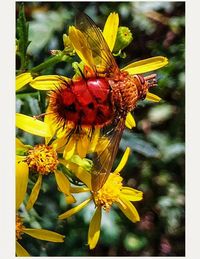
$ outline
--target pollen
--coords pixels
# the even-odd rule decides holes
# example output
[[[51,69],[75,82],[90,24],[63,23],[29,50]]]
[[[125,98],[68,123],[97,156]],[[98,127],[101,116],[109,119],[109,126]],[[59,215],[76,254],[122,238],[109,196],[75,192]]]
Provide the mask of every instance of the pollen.
[[[56,151],[53,148],[53,147],[42,144],[41,144],[34,146],[34,148],[29,150],[28,153],[26,160],[27,163],[29,167],[30,168],[35,171],[43,175],[46,175],[55,170],[56,170],[58,163],[59,163]]]
[[[105,211],[109,212],[109,211],[111,207],[114,202],[118,201],[122,186],[122,182],[123,178],[118,174],[110,174],[108,179],[101,189],[96,193],[94,195],[94,199],[97,206],[101,206]]]
[[[23,238],[20,236],[22,236],[24,228],[23,223],[23,222],[20,216],[16,215],[16,238],[17,240]]]

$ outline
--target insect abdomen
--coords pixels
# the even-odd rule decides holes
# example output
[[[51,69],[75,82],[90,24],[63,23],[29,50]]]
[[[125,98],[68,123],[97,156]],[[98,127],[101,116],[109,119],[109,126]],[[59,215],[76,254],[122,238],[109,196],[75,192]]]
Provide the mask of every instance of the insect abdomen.
[[[111,93],[109,84],[105,78],[91,78],[89,79],[82,79],[75,81],[68,85],[64,85],[57,91],[53,93],[50,97],[50,103],[51,107],[56,107],[57,116],[66,122],[70,121],[77,125],[103,126],[109,123],[113,116],[113,106],[111,102]]]

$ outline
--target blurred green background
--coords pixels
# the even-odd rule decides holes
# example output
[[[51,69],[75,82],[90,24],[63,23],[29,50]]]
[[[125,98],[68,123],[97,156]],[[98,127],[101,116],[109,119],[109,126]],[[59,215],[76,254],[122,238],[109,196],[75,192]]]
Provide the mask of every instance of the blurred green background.
[[[74,24],[76,8],[86,13],[102,28],[110,12],[118,12],[120,17],[120,25],[129,27],[133,34],[133,42],[124,50],[127,56],[124,60],[120,56],[116,58],[120,67],[134,61],[154,56],[161,55],[168,57],[169,65],[157,71],[158,77],[158,87],[150,91],[162,97],[161,103],[151,103],[147,101],[140,102],[134,111],[137,127],[132,130],[125,130],[121,141],[116,163],[119,161],[127,145],[131,147],[132,153],[123,172],[124,184],[144,192],[144,200],[135,204],[141,217],[141,221],[136,224],[131,223],[117,208],[112,208],[109,214],[104,213],[102,223],[100,240],[96,248],[90,252],[87,246],[87,237],[88,225],[93,212],[93,207],[87,207],[76,215],[66,220],[58,221],[57,216],[71,207],[65,203],[62,195],[58,192],[53,176],[48,176],[44,179],[42,190],[34,209],[28,215],[22,206],[22,212],[26,225],[35,228],[40,227],[50,229],[66,235],[65,242],[61,244],[55,244],[37,240],[30,237],[24,237],[21,243],[29,252],[33,256],[185,256],[185,215],[184,211],[185,173],[184,141],[185,137],[185,65],[185,2],[179,2],[44,2],[24,2],[26,18],[29,23],[29,38],[31,42],[28,48],[29,60],[28,67],[29,69],[39,64],[49,57],[52,49],[63,49],[62,34],[67,32],[68,26]],[[30,93],[17,94],[16,100],[17,112],[33,115],[42,113],[45,109],[43,100],[45,96],[36,92]],[[73,71],[69,63],[63,62],[45,70],[40,74],[55,74],[64,75],[69,77],[73,75]],[[18,130],[16,135],[27,144],[41,143],[41,139]],[[16,9],[17,17],[20,3],[16,2]],[[19,70],[19,60],[17,56],[15,65]],[[84,199],[83,195],[79,195],[78,201]]]

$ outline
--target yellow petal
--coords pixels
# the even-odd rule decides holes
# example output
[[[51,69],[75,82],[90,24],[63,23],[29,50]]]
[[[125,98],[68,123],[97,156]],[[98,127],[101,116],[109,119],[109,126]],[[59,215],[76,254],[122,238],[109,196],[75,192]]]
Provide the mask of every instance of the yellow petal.
[[[23,154],[29,150],[30,147],[31,149],[31,146],[29,145],[24,145],[17,137],[16,139],[16,154]]]
[[[67,160],[69,160],[74,154],[76,147],[76,139],[75,141],[73,137],[71,137],[66,145],[63,153],[63,157]]]
[[[45,144],[48,145],[48,144],[55,134],[58,128],[58,124],[56,120],[55,121],[55,117],[51,112],[49,108],[49,106],[46,111],[46,113],[44,117],[44,123],[46,123],[49,127],[51,132],[51,136],[50,137],[46,137],[45,140]]]
[[[79,193],[84,192],[88,192],[91,190],[89,188],[85,187],[71,187],[70,190],[72,193]]]
[[[66,126],[62,127],[57,127],[57,131],[56,134],[57,138],[62,138],[68,136],[71,132],[71,130],[75,127],[73,126],[74,127],[69,127],[68,123]]]
[[[22,114],[17,113],[16,116],[16,127],[21,129],[29,133],[39,136],[43,137],[47,137],[51,136],[51,133],[50,129],[47,124],[41,121],[29,116]]]
[[[42,176],[43,175],[39,174],[37,181],[34,186],[31,193],[28,201],[26,207],[27,210],[30,210],[32,208],[36,201],[38,197],[40,189],[41,189],[42,180]]]
[[[71,209],[60,215],[59,216],[58,218],[60,219],[64,219],[69,217],[78,212],[82,209],[91,201],[91,196],[90,198],[86,200],[77,206]]]
[[[86,66],[87,65],[92,68],[94,64],[93,58],[92,56],[92,52],[89,47],[86,39],[81,31],[77,29],[73,26],[70,26],[69,29],[69,37],[72,44],[77,54],[83,62]]]
[[[103,35],[111,51],[111,53],[113,49],[115,44],[117,34],[119,22],[119,18],[118,14],[114,12],[115,13],[110,13],[105,24],[103,32]]]
[[[127,162],[131,149],[128,147],[127,147],[119,164],[113,173],[117,174],[117,173],[121,172]]]
[[[73,195],[69,195],[65,197],[66,203],[71,204],[76,202],[76,200],[74,196]]]
[[[63,153],[64,148],[66,144],[67,139],[65,138],[67,137],[63,137],[59,139],[55,139],[52,143],[51,145],[54,149],[55,150],[58,152],[62,152]]]
[[[143,192],[140,191],[129,187],[122,187],[120,195],[120,197],[123,197],[130,201],[139,201],[143,199]]]
[[[57,184],[61,192],[62,192],[67,195],[70,195],[70,183],[66,176],[60,171],[57,170],[53,173],[55,173],[55,176]]]
[[[140,218],[138,213],[136,209],[133,204],[129,201],[125,199],[121,200],[119,201],[121,202],[116,202],[118,206],[127,218],[133,222],[134,223],[141,220],[140,219]]]
[[[23,149],[27,150],[25,149],[27,149],[25,145],[17,138],[16,139],[16,148]]]
[[[126,71],[131,74],[140,74],[152,71],[160,68],[168,64],[168,59],[165,57],[161,56],[157,56],[155,57],[154,57],[142,60],[132,63],[131,64],[127,66],[122,69],[124,71]]]
[[[80,137],[77,141],[77,152],[80,157],[80,158],[84,158],[86,155],[88,150],[89,144],[89,139],[87,135]]]
[[[64,76],[52,75],[42,75],[44,76],[40,76],[36,77],[33,81],[31,81],[30,85],[34,88],[38,90],[55,90],[59,88],[62,81],[68,83],[72,80]]]
[[[97,144],[99,139],[100,133],[100,128],[98,127],[96,127],[94,132],[92,136],[92,138],[90,144],[88,148],[88,153],[93,153],[95,151],[96,147]]]
[[[99,205],[96,210],[92,218],[89,226],[88,237],[88,244],[90,249],[94,249],[96,246],[100,236],[101,217],[101,208]]]
[[[19,257],[23,257],[30,256],[30,255],[17,241],[16,244],[16,255]]]
[[[20,89],[24,86],[32,81],[33,79],[31,75],[31,73],[23,73],[19,75],[16,77],[16,91]]]
[[[162,99],[158,96],[149,92],[148,91],[145,99],[149,101],[158,102]]]
[[[70,163],[66,164],[66,167],[74,173],[76,177],[82,181],[82,182],[86,184],[86,186],[90,188],[91,190],[91,174],[85,170],[85,169],[80,166],[79,166],[76,164],[69,162]]]
[[[129,111],[126,117],[125,124],[127,128],[131,129],[136,126],[136,122],[135,122],[134,118],[130,112]]]
[[[65,235],[61,235],[55,232],[43,229],[31,229],[27,228],[24,230],[24,234],[25,233],[37,239],[53,242],[64,242]]]
[[[24,199],[26,193],[27,187],[28,182],[29,170],[27,163],[20,161],[17,158],[16,163],[16,210],[18,210],[20,206]]]

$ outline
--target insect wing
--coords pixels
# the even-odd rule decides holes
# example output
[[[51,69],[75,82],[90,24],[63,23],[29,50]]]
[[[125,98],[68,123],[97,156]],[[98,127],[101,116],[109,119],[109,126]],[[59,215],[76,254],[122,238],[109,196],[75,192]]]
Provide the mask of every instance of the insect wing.
[[[96,192],[104,185],[110,173],[117,153],[119,145],[121,139],[125,124],[125,121],[122,117],[117,123],[116,127],[114,128],[113,128],[101,137],[97,145],[96,151],[93,158],[94,165],[92,169],[92,177],[91,179],[92,189],[95,193]]]
[[[98,72],[106,73],[110,74],[116,71],[116,70],[119,71],[119,69],[108,46],[100,29],[96,25],[92,19],[85,14],[83,13],[79,13],[76,18],[76,26],[83,34],[85,38],[92,53],[93,58],[95,66],[94,70],[94,72],[96,68]]]

